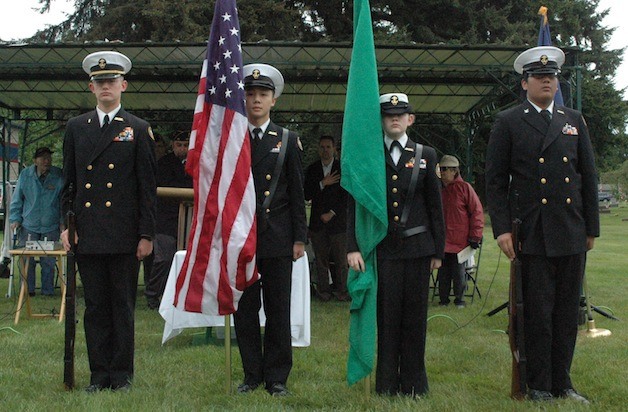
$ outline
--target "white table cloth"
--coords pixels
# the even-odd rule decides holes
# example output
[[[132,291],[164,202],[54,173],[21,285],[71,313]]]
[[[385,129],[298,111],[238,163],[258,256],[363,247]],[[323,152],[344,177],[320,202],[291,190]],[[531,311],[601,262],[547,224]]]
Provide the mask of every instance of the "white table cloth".
[[[173,305],[175,291],[176,279],[186,255],[186,251],[180,251],[175,254],[170,270],[166,286],[159,309],[159,313],[165,321],[162,344],[181,333],[184,328],[211,327],[224,326],[224,316],[211,316],[206,314],[189,312],[177,309]],[[310,278],[308,261],[306,255],[293,263],[291,299],[291,323],[292,345],[296,347],[310,346]],[[262,306],[260,313],[261,326],[265,324],[265,317]],[[233,316],[231,316],[231,323],[233,326]]]

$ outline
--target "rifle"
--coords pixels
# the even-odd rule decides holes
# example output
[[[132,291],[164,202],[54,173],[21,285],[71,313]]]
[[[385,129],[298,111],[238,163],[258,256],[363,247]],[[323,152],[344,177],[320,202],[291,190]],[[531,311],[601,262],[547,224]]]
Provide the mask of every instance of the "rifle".
[[[522,264],[519,258],[519,228],[522,221],[515,217],[512,223],[512,229],[513,245],[516,255],[511,264],[510,271],[509,304],[509,320],[508,331],[510,347],[512,354],[511,398],[519,400],[523,400],[527,393],[526,357],[525,352],[524,323],[524,309],[522,285]]]
[[[65,342],[64,365],[64,385],[66,390],[72,390],[75,384],[74,375],[74,352],[76,329],[76,283],[75,250],[75,240],[76,224],[75,215],[73,210],[74,190],[73,183],[70,183],[68,189],[68,202],[69,208],[67,214],[68,239],[70,244],[70,249],[67,253],[66,262],[66,295],[65,300],[66,304],[65,327]]]

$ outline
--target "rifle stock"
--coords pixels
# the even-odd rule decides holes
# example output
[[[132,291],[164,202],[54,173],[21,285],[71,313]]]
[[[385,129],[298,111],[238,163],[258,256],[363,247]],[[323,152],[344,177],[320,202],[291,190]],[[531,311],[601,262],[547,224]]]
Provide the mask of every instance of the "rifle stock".
[[[74,196],[72,184],[70,184],[69,191],[69,209],[67,213],[67,218],[68,238],[71,249],[67,252],[66,263],[66,292],[65,339],[64,366],[64,385],[66,390],[72,390],[75,384],[74,375],[74,360],[75,356],[74,351],[76,331],[76,282],[75,247],[75,238],[76,228],[75,215],[73,211],[73,196]]]
[[[510,273],[509,302],[509,319],[508,332],[510,347],[512,356],[511,398],[520,400],[524,399],[527,393],[526,359],[525,350],[524,325],[524,309],[522,283],[522,266],[519,256],[519,228],[521,221],[517,218],[513,220],[512,227],[513,247],[516,254],[515,259],[511,262]]]

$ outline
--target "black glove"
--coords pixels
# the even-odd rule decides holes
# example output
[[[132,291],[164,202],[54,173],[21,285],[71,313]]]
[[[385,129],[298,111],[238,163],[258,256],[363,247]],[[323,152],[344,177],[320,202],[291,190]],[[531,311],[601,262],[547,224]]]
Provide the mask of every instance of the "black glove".
[[[478,249],[480,245],[480,243],[476,241],[469,240],[469,245],[470,245],[472,249]]]

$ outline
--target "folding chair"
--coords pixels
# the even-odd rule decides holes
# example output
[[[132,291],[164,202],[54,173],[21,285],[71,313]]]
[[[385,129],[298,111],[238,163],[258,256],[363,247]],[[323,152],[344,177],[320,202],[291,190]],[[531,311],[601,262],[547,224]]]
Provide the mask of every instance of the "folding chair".
[[[466,288],[465,287],[464,297],[470,298],[472,304],[476,293],[481,300],[481,293],[477,283],[477,279],[481,256],[483,242],[480,242],[479,248],[475,250],[473,255],[471,257],[465,264]],[[437,271],[431,273],[431,284],[430,288],[432,292],[431,300],[433,301],[438,294],[438,289],[439,285],[438,280]],[[454,297],[453,288],[450,292],[450,297]]]

